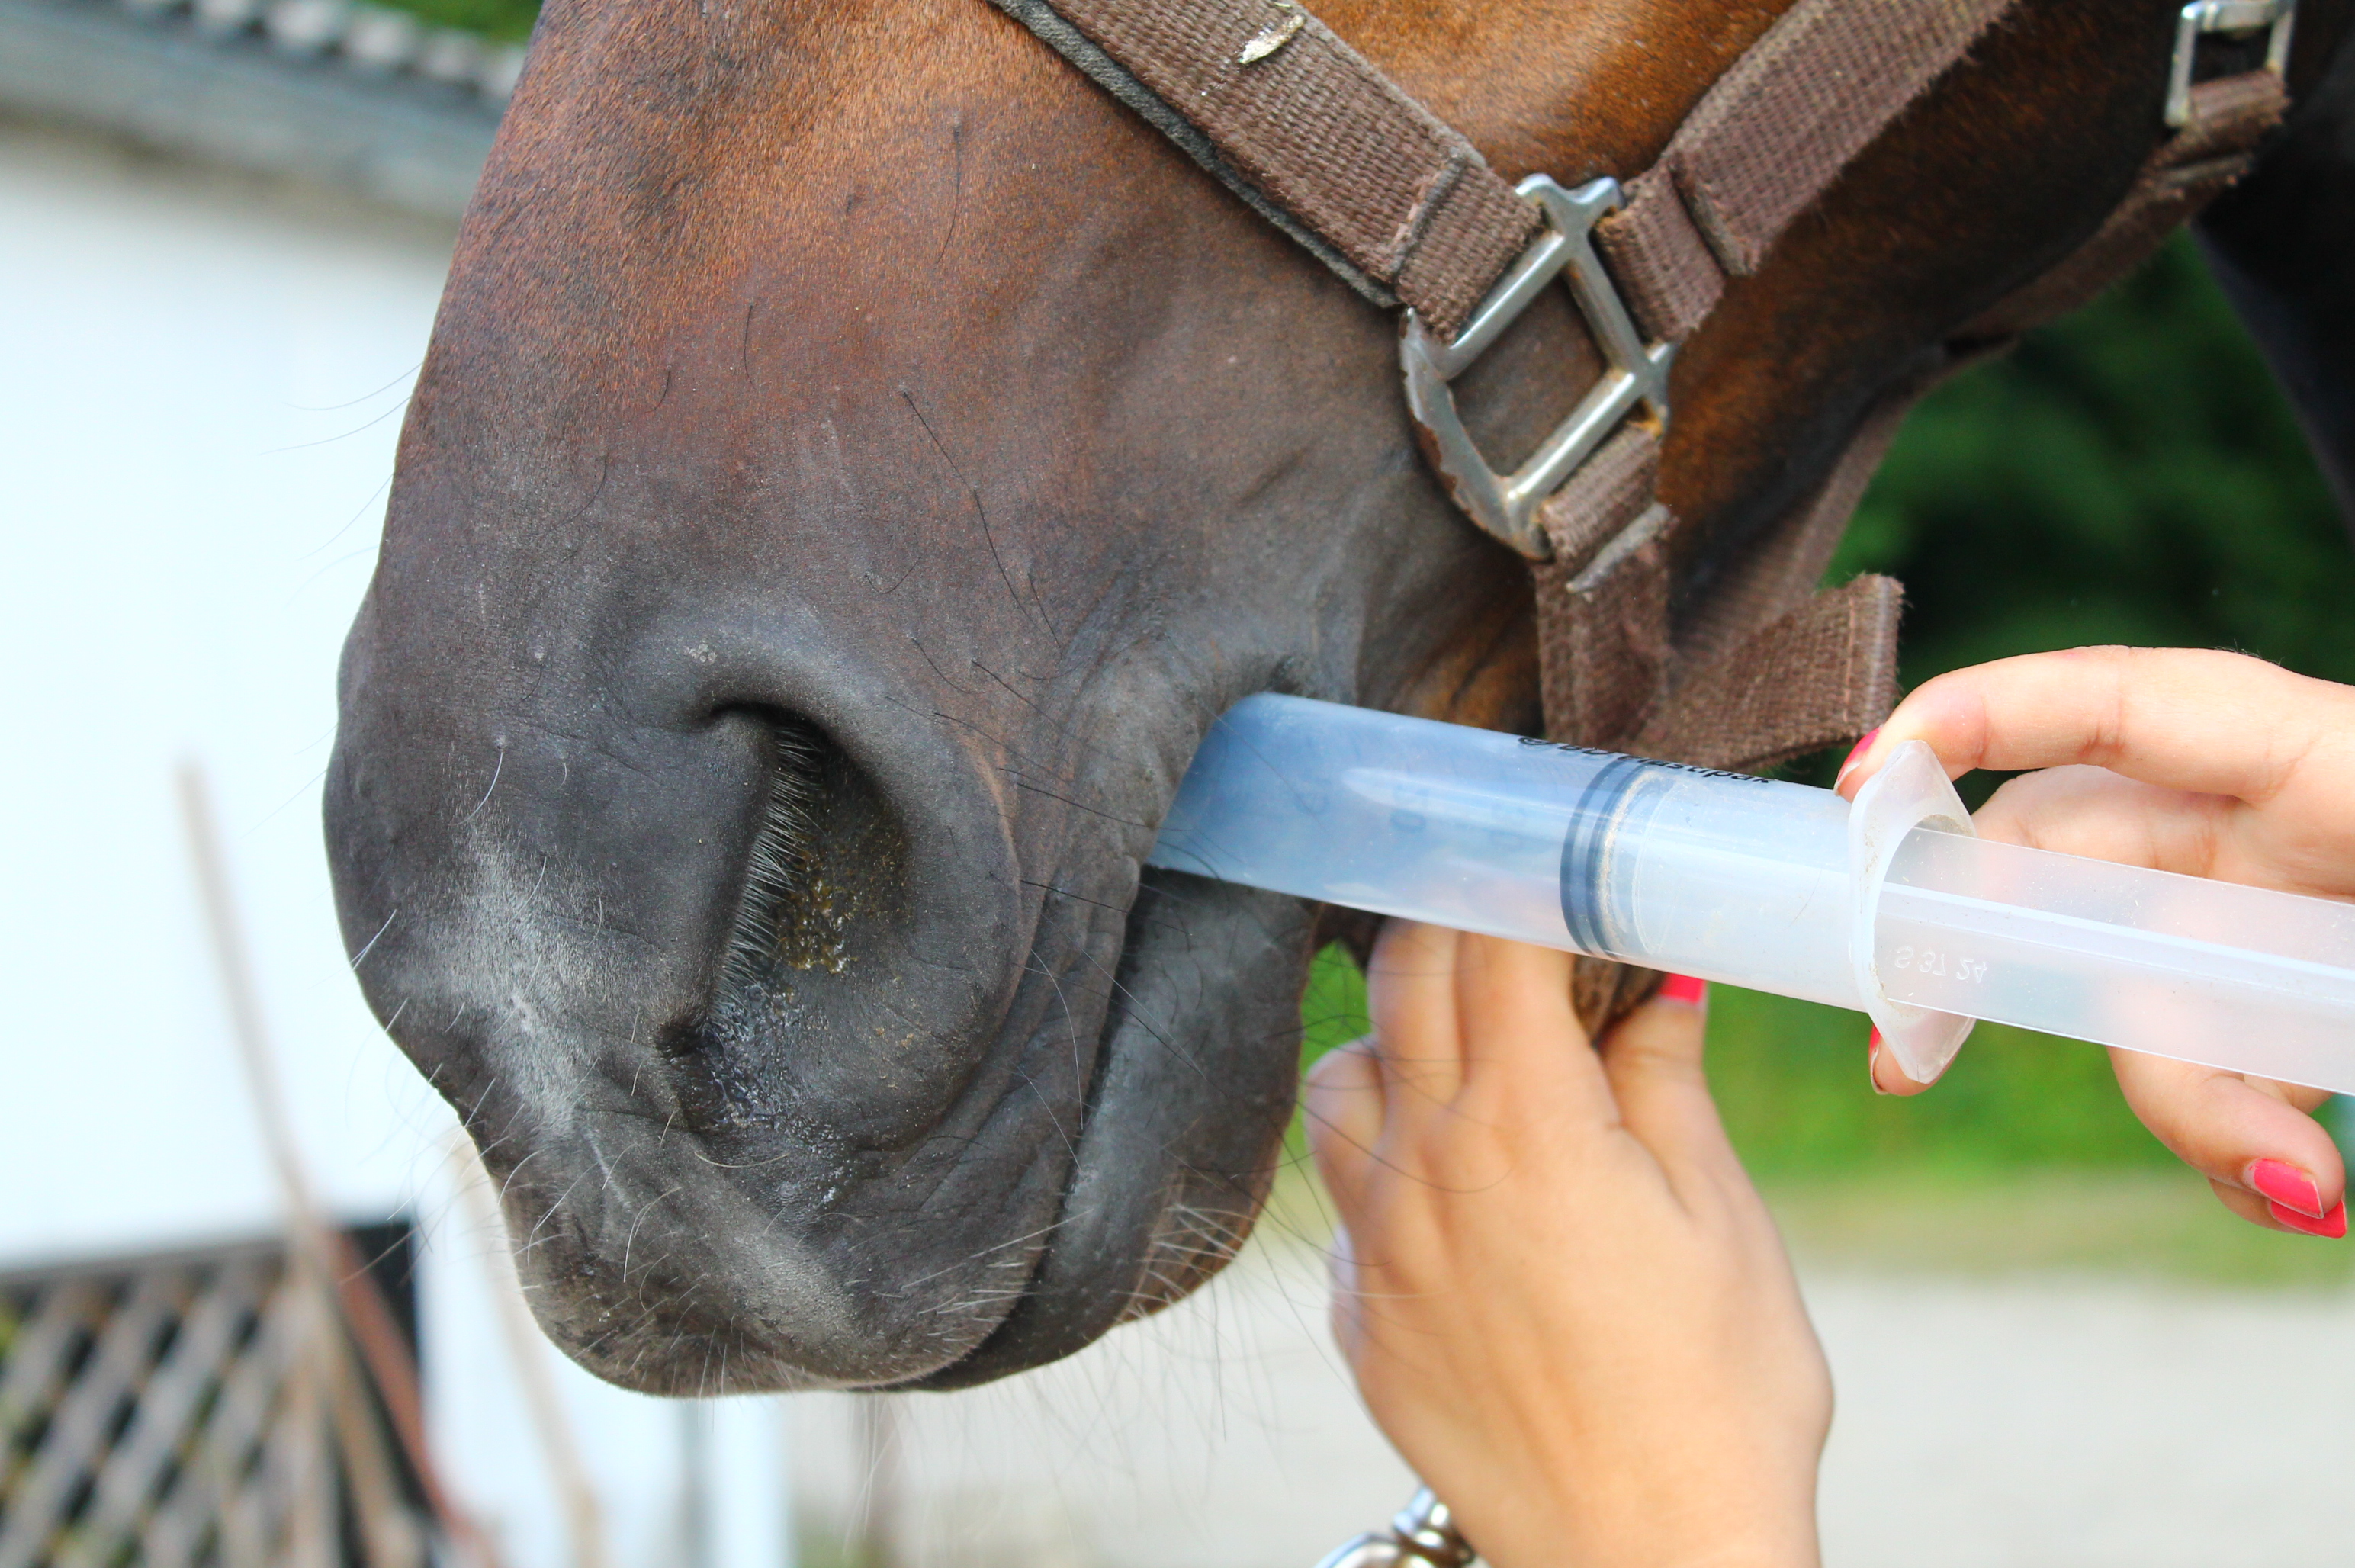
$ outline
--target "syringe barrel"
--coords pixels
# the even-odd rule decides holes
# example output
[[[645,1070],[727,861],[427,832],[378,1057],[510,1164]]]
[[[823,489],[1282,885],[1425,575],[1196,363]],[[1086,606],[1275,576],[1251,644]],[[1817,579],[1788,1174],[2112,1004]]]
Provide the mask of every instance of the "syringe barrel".
[[[1890,1051],[1920,1082],[1934,1078],[1979,1018],[2355,1094],[2355,905],[1978,840],[1937,759],[1917,741],[1897,750],[1850,805],[1831,792],[1284,697],[1255,696],[1216,723],[1180,785],[1151,863],[1374,912],[1553,946],[1870,1012]]]
[[[1845,802],[1820,790],[1281,696],[1261,695],[1236,705],[1207,736],[1167,817],[1151,863],[1370,911],[1577,951],[1855,1008],[1862,1007],[1849,948],[1853,922]]]

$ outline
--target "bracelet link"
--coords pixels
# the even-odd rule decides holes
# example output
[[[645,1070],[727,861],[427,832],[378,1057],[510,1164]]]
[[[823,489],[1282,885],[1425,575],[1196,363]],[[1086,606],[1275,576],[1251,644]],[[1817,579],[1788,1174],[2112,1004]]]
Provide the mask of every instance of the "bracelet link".
[[[1470,1568],[1478,1553],[1455,1528],[1450,1509],[1427,1487],[1419,1489],[1404,1509],[1393,1518],[1388,1531],[1365,1533],[1350,1540],[1322,1560],[1317,1568]]]

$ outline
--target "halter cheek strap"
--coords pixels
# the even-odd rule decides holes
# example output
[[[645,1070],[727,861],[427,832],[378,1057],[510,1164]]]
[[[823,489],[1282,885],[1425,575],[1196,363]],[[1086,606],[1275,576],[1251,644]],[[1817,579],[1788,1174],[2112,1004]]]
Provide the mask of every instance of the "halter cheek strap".
[[[1894,701],[1898,585],[1875,576],[1819,594],[1814,585],[1898,421],[1942,356],[1932,345],[1923,375],[1883,402],[1827,478],[1670,630],[1668,560],[1678,520],[1657,500],[1660,438],[1670,413],[1668,373],[1678,347],[1709,318],[1731,277],[1755,272],[1792,219],[2010,6],[2011,0],[1797,0],[1710,90],[1645,174],[1565,189],[1540,176],[1509,186],[1476,150],[1293,0],[994,0],[1377,305],[1402,308],[1401,357],[1410,405],[1434,467],[1466,516],[1529,559],[1537,576],[1541,677],[1549,735],[1719,766],[1755,766],[1849,738],[1877,723]],[[1975,324],[1964,336],[1981,347],[2094,292],[2243,170],[2258,138],[2279,119],[2290,0],[2197,0],[2183,12],[2168,118],[2180,123],[2106,227],[2075,256]],[[1494,471],[1457,419],[1449,385],[1555,279],[1567,284],[1608,368],[1572,416],[1513,471]],[[2203,31],[2273,28],[2265,69],[2195,84],[2190,58]]]

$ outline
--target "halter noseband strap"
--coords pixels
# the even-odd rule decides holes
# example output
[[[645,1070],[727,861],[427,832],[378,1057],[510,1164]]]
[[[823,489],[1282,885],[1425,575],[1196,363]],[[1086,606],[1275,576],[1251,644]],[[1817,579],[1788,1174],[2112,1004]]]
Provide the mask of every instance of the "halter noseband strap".
[[[1903,411],[1930,377],[1886,400],[1826,480],[1714,593],[1678,647],[1669,635],[1668,543],[1677,520],[1655,497],[1674,352],[1712,312],[1729,278],[1754,272],[1789,222],[2013,4],[2013,0],[1799,0],[1706,92],[1652,168],[1625,184],[1602,178],[1570,191],[1540,176],[1509,187],[1472,146],[1292,0],[992,0],[1135,112],[1374,304],[1404,309],[1401,347],[1409,404],[1430,456],[1459,508],[1533,562],[1547,731],[1551,736],[1722,766],[1756,765],[1853,736],[1877,721],[1894,699],[1898,585],[1877,576],[1815,594],[1816,580]],[[2196,0],[2184,10],[2167,118],[2182,130],[2162,144],[2116,215],[2081,251],[1965,331],[1975,341],[2009,334],[2098,289],[2240,173],[2286,103],[2280,85],[2292,0]],[[1491,470],[1457,418],[1448,385],[1556,277],[1567,282],[1607,368],[1568,421],[1511,473]],[[2274,29],[2265,69],[2192,86],[2190,57],[2202,31]]]

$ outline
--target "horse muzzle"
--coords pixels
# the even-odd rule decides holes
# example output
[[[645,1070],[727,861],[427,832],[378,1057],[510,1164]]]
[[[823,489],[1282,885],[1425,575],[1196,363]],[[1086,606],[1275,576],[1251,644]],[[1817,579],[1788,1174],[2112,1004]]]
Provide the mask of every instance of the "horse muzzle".
[[[1163,877],[1140,889],[1137,857],[1027,829],[1008,805],[1007,735],[987,722],[950,723],[936,703],[821,638],[780,635],[776,615],[637,627],[622,659],[562,654],[558,637],[388,638],[371,603],[348,648],[326,820],[340,909],[364,989],[397,1040],[461,1112],[500,1183],[519,1265],[544,1328],[591,1371],[655,1392],[977,1380],[1066,1354],[1122,1317],[1177,1296],[1221,1262],[1247,1228],[1290,1095],[1293,1019],[1260,1016],[1289,1002],[1306,931],[1295,901]]]

